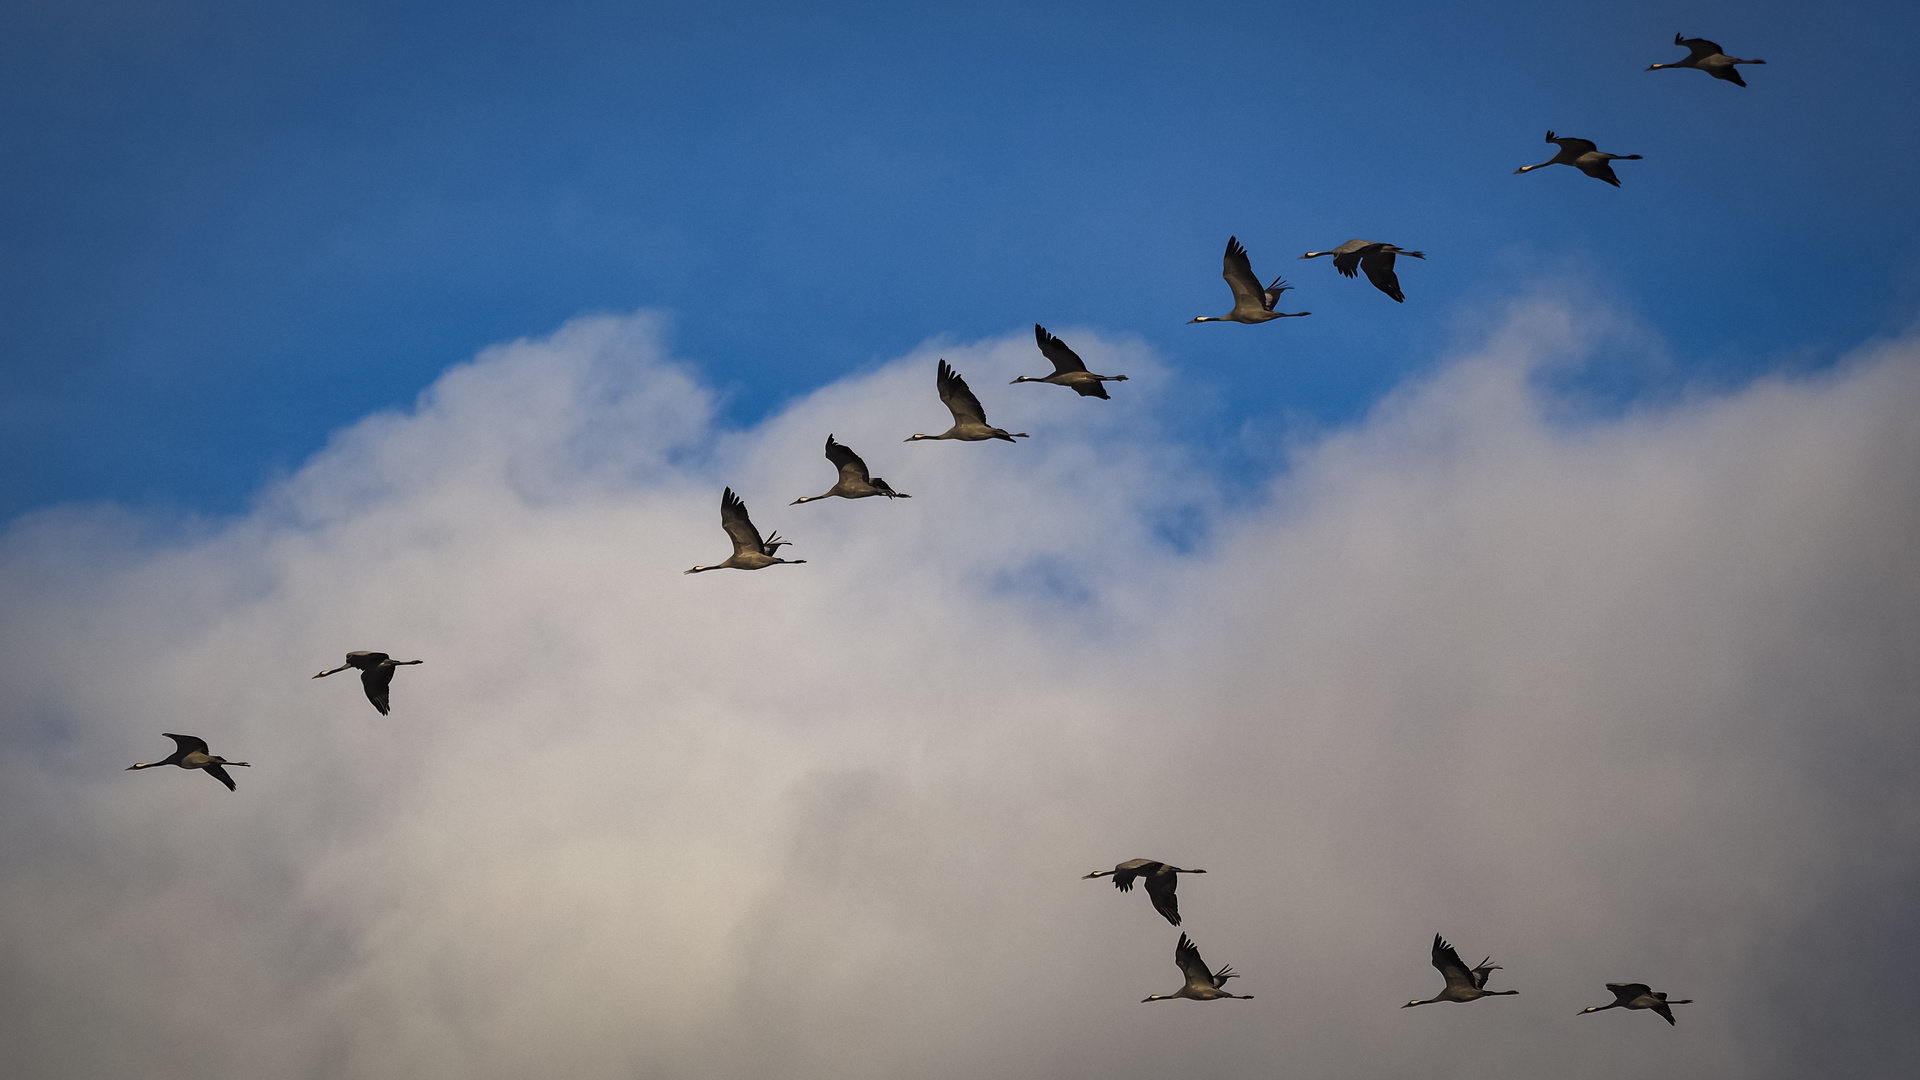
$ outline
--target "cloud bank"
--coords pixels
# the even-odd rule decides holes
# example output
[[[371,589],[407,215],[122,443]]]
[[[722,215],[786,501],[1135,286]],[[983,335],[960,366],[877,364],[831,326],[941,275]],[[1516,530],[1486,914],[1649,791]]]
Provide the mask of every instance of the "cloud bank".
[[[37,1077],[1157,1077],[1171,1074],[1492,1077],[1907,1075],[1915,1062],[1920,733],[1920,342],[1873,346],[1819,377],[1770,380],[1613,417],[1575,419],[1542,381],[1609,322],[1577,304],[1537,302],[1354,427],[1304,442],[1256,500],[1225,494],[1157,422],[1192,386],[1137,343],[1060,328],[1095,370],[1132,375],[1107,403],[1006,380],[1045,369],[1026,337],[922,351],[822,389],[748,431],[716,428],[711,390],[669,354],[656,316],[586,318],[450,369],[411,411],[363,420],[236,521],[172,532],[112,509],[57,509],[16,522],[4,540],[0,1022],[13,1075]],[[1181,884],[1187,931],[1254,1002],[1139,1004],[1178,985],[1173,931],[1144,900],[1078,876],[1138,855],[1210,870]],[[949,422],[931,387],[936,354],[966,373],[997,424],[1034,434],[1018,446],[899,442]],[[809,565],[681,576],[728,553],[716,510],[725,483]],[[1398,1012],[1440,988],[1425,953],[1434,931],[1505,966],[1492,983],[1519,997]],[[819,446],[831,431],[912,500],[785,504],[832,483]],[[391,718],[375,715],[349,678],[307,679],[359,647],[427,661],[397,674]],[[170,751],[161,731],[192,731],[241,761],[238,793],[179,770],[120,771]],[[1610,981],[1641,981],[1692,999],[1675,1029],[1638,1013],[1575,1017]]]

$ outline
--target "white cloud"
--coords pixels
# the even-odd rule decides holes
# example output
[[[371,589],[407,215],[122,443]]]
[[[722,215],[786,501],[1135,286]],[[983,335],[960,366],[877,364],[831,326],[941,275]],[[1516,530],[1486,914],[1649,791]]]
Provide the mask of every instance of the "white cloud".
[[[206,1077],[1161,1076],[1174,1069],[1318,1075],[1786,1077],[1819,1062],[1855,1076],[1900,1075],[1916,1057],[1910,1026],[1920,687],[1920,344],[1869,349],[1821,378],[1774,380],[1625,417],[1569,422],[1535,376],[1578,350],[1597,316],[1560,301],[1518,306],[1489,343],[1387,401],[1368,422],[1302,446],[1261,505],[1232,506],[1154,418],[1177,405],[1181,377],[1138,344],[1058,327],[1095,369],[1132,375],[1106,403],[1006,380],[1044,369],[1026,337],[944,349],[1002,425],[1034,435],[1017,446],[899,442],[946,426],[927,351],[823,389],[750,431],[716,431],[708,390],[666,355],[653,317],[584,319],[449,371],[410,413],[362,421],[238,521],[170,539],[115,511],[54,510],[16,523],[0,556],[7,592],[0,1028],[21,1075]],[[1188,927],[1211,962],[1234,964],[1254,1002],[1138,1004],[1177,985],[1172,931],[1145,903],[1077,875],[1139,854],[1209,869],[1181,886]],[[1424,950],[1435,930],[1496,961],[1515,999],[1397,1012],[1438,987]],[[716,507],[727,483],[807,566],[681,576],[727,554]],[[819,446],[831,430],[912,500],[785,505],[832,483]],[[242,760],[237,794],[178,770],[125,774],[183,729]],[[426,659],[394,680],[392,718],[377,717],[350,678],[306,678],[355,647]],[[1675,1030],[1641,1014],[1573,1015],[1611,980],[1641,980],[1694,999]],[[1202,514],[1211,541],[1180,553],[1154,523],[1178,512]]]

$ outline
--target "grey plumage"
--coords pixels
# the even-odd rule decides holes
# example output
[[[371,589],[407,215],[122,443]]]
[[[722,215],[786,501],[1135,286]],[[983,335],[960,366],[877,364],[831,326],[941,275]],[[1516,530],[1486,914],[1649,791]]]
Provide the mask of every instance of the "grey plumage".
[[[1621,186],[1610,165],[1612,160],[1640,160],[1641,154],[1622,155],[1600,152],[1594,143],[1586,139],[1557,137],[1550,129],[1546,134],[1545,141],[1554,143],[1560,148],[1554,157],[1540,164],[1524,166],[1514,171],[1516,175],[1557,164],[1572,166],[1589,176],[1617,187]]]
[[[389,689],[397,667],[420,664],[424,661],[395,661],[385,652],[367,651],[354,651],[346,654],[344,665],[317,673],[313,678],[322,678],[352,668],[360,670],[363,689],[368,699],[382,716],[390,714]]]
[[[1434,937],[1431,953],[1431,963],[1443,976],[1447,984],[1436,998],[1411,1000],[1401,1008],[1444,1001],[1467,1003],[1488,996],[1516,995],[1518,990],[1492,991],[1484,989],[1492,970],[1500,970],[1500,966],[1491,964],[1490,957],[1477,966],[1470,969],[1463,963],[1455,949],[1437,933]]]
[[[1112,875],[1114,886],[1123,893],[1130,891],[1136,879],[1142,879],[1148,895],[1155,909],[1173,925],[1177,927],[1181,925],[1176,893],[1177,875],[1182,873],[1203,874],[1208,872],[1202,869],[1187,870],[1149,859],[1137,858],[1117,865],[1113,870],[1101,870],[1084,875],[1084,879],[1094,879]]]
[[[721,504],[722,527],[732,540],[733,554],[726,560],[716,565],[697,565],[683,573],[690,574],[726,568],[755,570],[778,564],[804,564],[807,560],[786,560],[775,555],[779,547],[792,545],[775,533],[764,539],[751,521],[743,501],[728,487],[723,489]]]
[[[1018,376],[1012,383],[1041,382],[1070,387],[1079,395],[1108,399],[1109,395],[1103,385],[1103,381],[1127,381],[1127,375],[1106,376],[1090,373],[1082,359],[1060,339],[1036,323],[1034,328],[1038,347],[1044,356],[1053,363],[1055,370],[1052,374],[1041,377]]]
[[[1196,947],[1183,932],[1177,942],[1175,961],[1185,976],[1186,982],[1179,990],[1167,995],[1155,994],[1141,1000],[1145,1002],[1183,998],[1200,1001],[1228,998],[1252,1001],[1253,995],[1234,995],[1223,990],[1227,980],[1238,976],[1229,965],[1224,965],[1216,972],[1210,970],[1201,958]]]
[[[1189,320],[1189,324],[1210,321],[1231,321],[1249,324],[1265,323],[1279,318],[1307,316],[1311,312],[1285,313],[1274,310],[1280,296],[1291,287],[1280,276],[1263,288],[1251,267],[1248,254],[1237,238],[1230,236],[1223,260],[1223,276],[1234,296],[1234,308],[1224,316],[1199,316]]]
[[[1581,1010],[1581,1015],[1616,1008],[1654,1011],[1668,1022],[1670,1026],[1677,1025],[1669,1006],[1693,1003],[1692,999],[1668,1000],[1666,993],[1652,991],[1648,985],[1639,983],[1623,984],[1606,983],[1605,987],[1615,995],[1615,1001],[1605,1006],[1589,1007]]]
[[[835,486],[822,495],[799,497],[790,506],[832,497],[852,499],[881,496],[891,499],[912,497],[895,491],[881,478],[871,477],[865,462],[851,449],[837,442],[833,435],[829,434],[825,446],[825,456],[838,469],[838,478]]]
[[[250,763],[229,761],[221,757],[210,755],[207,743],[198,736],[169,733],[162,733],[176,743],[176,751],[165,759],[150,763],[137,763],[124,770],[129,771],[171,765],[190,770],[195,769],[204,771],[226,786],[230,791],[237,790],[235,783],[225,770],[225,766],[248,767]]]
[[[1721,46],[1704,38],[1686,38],[1677,32],[1673,44],[1689,48],[1689,56],[1673,63],[1654,63],[1645,70],[1679,69],[1690,68],[1704,71],[1713,77],[1743,87],[1747,85],[1734,66],[1741,64],[1766,64],[1764,59],[1736,59],[1725,54]]]
[[[1335,269],[1344,276],[1351,278],[1363,271],[1374,286],[1397,302],[1404,302],[1404,296],[1394,270],[1396,255],[1425,259],[1424,252],[1403,250],[1392,244],[1352,239],[1333,249],[1325,251],[1311,251],[1301,255],[1302,260],[1332,255]]]
[[[916,434],[903,441],[940,440],[979,441],[997,439],[1011,442],[1015,439],[1028,437],[1027,433],[1010,433],[987,424],[981,404],[960,375],[942,358],[937,365],[936,386],[942,402],[948,407],[954,422],[949,430],[939,435]]]

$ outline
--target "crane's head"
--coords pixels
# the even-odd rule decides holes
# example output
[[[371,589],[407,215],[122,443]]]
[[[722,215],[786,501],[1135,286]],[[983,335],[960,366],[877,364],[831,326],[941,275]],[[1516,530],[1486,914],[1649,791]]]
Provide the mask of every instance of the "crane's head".
[[[1418,999],[1410,1001],[1401,1007],[1403,1008],[1416,1006],[1425,1003]]]

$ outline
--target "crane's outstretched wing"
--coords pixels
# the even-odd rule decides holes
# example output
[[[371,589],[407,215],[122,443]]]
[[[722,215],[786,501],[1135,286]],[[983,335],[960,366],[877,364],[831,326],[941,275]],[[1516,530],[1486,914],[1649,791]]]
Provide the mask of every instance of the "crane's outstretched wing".
[[[361,673],[361,679],[366,696],[381,715],[389,715],[389,688],[397,669],[387,663],[365,668]]]
[[[1144,885],[1155,909],[1173,925],[1177,927],[1181,925],[1176,893],[1178,875],[1174,873],[1163,873],[1155,872],[1146,874]]]
[[[1202,959],[1196,947],[1183,932],[1176,946],[1176,963],[1185,975],[1189,986],[1209,988],[1217,988],[1218,984],[1214,980],[1214,976]]]
[[[204,770],[226,786],[230,790],[237,790],[236,784],[222,766],[218,763],[211,763],[204,766]]]
[[[863,460],[851,449],[837,442],[831,433],[826,442],[825,455],[836,467],[843,479],[865,483],[869,482],[869,473]]]
[[[196,752],[205,753],[209,752],[208,744],[201,738],[196,736],[168,733],[162,733],[168,738],[175,742],[179,753],[183,755]]]
[[[1223,276],[1235,297],[1235,309],[1258,310],[1272,310],[1270,305],[1257,277],[1252,270],[1246,249],[1237,241],[1237,237],[1230,237],[1223,260]]]
[[[1395,253],[1377,249],[1360,261],[1360,268],[1364,270],[1369,281],[1378,289],[1389,296],[1397,302],[1404,302],[1404,296],[1394,271]]]
[[[1683,38],[1680,34],[1676,34],[1674,44],[1685,47],[1690,50],[1689,60],[1695,61],[1724,52],[1721,46],[1714,42],[1701,38]]]
[[[728,487],[723,490],[721,505],[721,520],[723,529],[730,537],[736,555],[749,553],[758,554],[762,552],[764,545],[761,535],[752,523],[742,500]]]
[[[1576,155],[1594,153],[1598,152],[1597,145],[1589,140],[1575,137],[1555,138],[1550,131],[1547,141],[1555,143],[1563,149]]]
[[[1616,1004],[1624,1005],[1644,995],[1652,995],[1651,988],[1645,984],[1619,984],[1607,983],[1606,988],[1616,996]]]
[[[1055,368],[1055,374],[1064,374],[1089,371],[1082,359],[1058,337],[1053,335],[1038,324],[1034,324],[1038,347],[1045,357],[1052,362]]]
[[[951,412],[956,423],[974,422],[986,424],[983,408],[960,374],[942,359],[937,372],[937,385],[941,399]]]
[[[1474,975],[1463,963],[1452,945],[1446,942],[1440,935],[1436,933],[1431,956],[1432,965],[1442,974],[1449,988],[1457,986],[1470,989],[1478,989],[1474,981]]]

